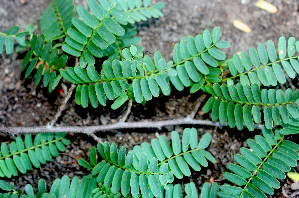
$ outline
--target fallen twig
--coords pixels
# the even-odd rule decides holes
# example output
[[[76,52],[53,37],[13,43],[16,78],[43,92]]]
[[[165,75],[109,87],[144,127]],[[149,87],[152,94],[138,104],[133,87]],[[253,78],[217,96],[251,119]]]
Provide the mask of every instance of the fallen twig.
[[[132,102],[132,100],[129,100],[127,109],[125,113],[122,118],[119,119],[119,123],[124,122],[125,122],[128,116],[131,112]],[[96,131],[90,134],[90,136],[94,138],[93,139],[99,143],[103,143],[102,139],[96,135],[95,134]]]
[[[126,112],[120,120],[120,122],[125,122],[127,118],[131,112],[132,104],[132,100],[129,100],[127,110]]]
[[[31,134],[51,132],[53,133],[68,132],[78,133],[91,134],[95,132],[99,132],[120,129],[144,128],[157,128],[159,129],[165,126],[178,125],[186,124],[191,125],[201,125],[218,127],[221,126],[227,126],[227,124],[223,125],[218,122],[216,122],[205,120],[200,120],[194,119],[189,116],[185,118],[179,118],[170,120],[156,121],[149,121],[127,122],[119,122],[112,124],[105,125],[89,126],[49,126],[27,127],[0,127],[0,132],[11,133],[9,134],[14,134],[33,133]],[[255,129],[260,129],[262,125],[255,125]]]
[[[93,133],[92,133],[90,134],[89,134],[95,141],[99,143],[103,143],[103,142],[102,138],[100,138]]]
[[[194,118],[197,112],[200,107],[200,106],[207,96],[208,95],[203,94],[205,95],[203,95],[197,99],[196,104],[193,110],[190,114],[190,117],[193,118]]]
[[[62,111],[64,110],[66,105],[74,90],[76,86],[77,85],[72,84],[70,88],[67,93],[67,94],[58,110],[58,111],[55,115],[53,119],[48,124],[49,127],[53,127],[56,122],[61,115]]]

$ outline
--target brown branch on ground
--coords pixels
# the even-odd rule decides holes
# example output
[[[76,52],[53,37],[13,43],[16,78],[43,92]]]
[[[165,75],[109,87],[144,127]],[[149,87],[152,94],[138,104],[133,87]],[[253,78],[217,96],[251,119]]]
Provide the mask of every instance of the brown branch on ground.
[[[127,118],[131,111],[132,104],[132,100],[129,100],[127,109],[125,113],[121,119],[119,119],[119,123],[124,122],[125,122]],[[95,134],[96,130],[95,132],[90,134],[90,136],[94,138],[94,140],[100,143],[103,143],[102,139],[96,135]]]
[[[70,88],[67,93],[67,94],[59,108],[57,113],[56,113],[54,117],[51,121],[51,122],[48,123],[48,127],[53,127],[56,122],[61,115],[62,111],[64,110],[66,105],[74,90],[76,86],[77,85],[72,84]]]
[[[103,142],[102,138],[99,137],[94,134],[96,133],[91,133],[90,135],[95,141],[99,143],[103,143]]]
[[[153,121],[149,121],[129,122],[119,122],[112,124],[105,125],[89,126],[63,126],[55,127],[57,126],[50,127],[46,126],[32,127],[0,127],[0,132],[3,132],[11,134],[17,134],[30,133],[34,134],[39,133],[53,132],[51,133],[69,132],[78,133],[91,134],[95,132],[100,132],[113,130],[120,129],[146,128],[156,128],[160,129],[165,126],[181,125],[185,124],[192,125],[200,125],[217,127],[222,126],[228,126],[227,124],[223,125],[218,122],[215,122],[207,120],[200,120],[194,119],[189,116],[185,117],[171,120]],[[255,126],[256,130],[261,128],[261,124],[256,124]]]
[[[127,119],[127,118],[131,112],[132,104],[132,100],[129,100],[127,110],[126,112],[123,116],[119,121],[121,122],[125,122]]]
[[[208,96],[204,94],[200,97],[199,97],[195,103],[196,104],[194,108],[193,107],[193,111],[190,113],[190,117],[193,118],[194,118],[202,103],[205,99],[205,98]]]
[[[194,118],[200,106],[204,100],[207,96],[205,94],[198,98],[195,104],[193,111],[187,117],[183,118],[179,118],[171,120],[153,121],[143,120],[145,121],[131,122],[126,122],[126,120],[131,111],[132,105],[132,100],[129,100],[127,109],[123,117],[119,119],[117,123],[105,125],[87,126],[54,126],[57,120],[60,116],[62,112],[65,108],[67,102],[71,96],[76,86],[73,83],[63,102],[55,116],[52,121],[45,126],[29,127],[0,127],[0,132],[4,132],[12,135],[28,133],[34,134],[41,133],[57,133],[64,132],[81,133],[86,134],[94,138],[98,142],[102,142],[102,139],[98,137],[93,133],[99,132],[115,130],[122,129],[145,128],[155,128],[160,129],[165,126],[184,125],[182,124],[193,125],[198,125],[218,127],[224,126],[228,126],[228,124],[224,124],[207,120],[199,120]],[[259,124],[255,125],[255,129],[261,129],[261,125]]]

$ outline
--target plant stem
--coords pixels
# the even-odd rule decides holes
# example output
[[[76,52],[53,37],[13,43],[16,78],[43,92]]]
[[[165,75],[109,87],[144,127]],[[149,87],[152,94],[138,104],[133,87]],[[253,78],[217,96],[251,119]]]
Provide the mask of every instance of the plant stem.
[[[105,125],[87,126],[54,126],[52,127],[48,126],[26,127],[0,127],[0,132],[3,132],[13,134],[18,134],[31,133],[33,134],[49,132],[54,133],[68,132],[77,133],[90,134],[98,131],[102,132],[105,131],[109,131],[119,129],[143,128],[156,128],[160,129],[165,126],[182,125],[201,125],[218,127],[223,126],[229,126],[226,124],[220,124],[219,122],[215,122],[207,120],[201,120],[193,119],[189,116],[183,118],[179,118],[170,120],[154,121],[150,121],[128,122],[119,122],[112,124]],[[261,124],[256,124],[255,126],[256,130],[261,128]]]

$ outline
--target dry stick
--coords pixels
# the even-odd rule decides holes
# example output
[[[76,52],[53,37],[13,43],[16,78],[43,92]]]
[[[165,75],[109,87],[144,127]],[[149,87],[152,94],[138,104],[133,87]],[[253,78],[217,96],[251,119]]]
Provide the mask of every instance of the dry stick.
[[[73,92],[76,87],[76,85],[72,84],[69,90],[68,91],[66,96],[64,100],[60,106],[57,113],[56,113],[54,118],[53,118],[51,122],[48,123],[48,127],[53,127],[57,121],[59,117],[60,117],[63,110],[64,110],[67,103]],[[89,135],[94,138],[98,143],[102,143],[102,139],[97,137],[93,132],[92,134]],[[76,58],[76,66],[78,61]]]
[[[120,122],[125,122],[127,118],[131,112],[132,104],[132,100],[129,100],[127,110],[123,117],[120,119]]]
[[[132,104],[132,100],[129,100],[127,110],[126,112],[121,119],[119,119],[120,124],[121,122],[125,122],[127,118],[131,111]],[[97,142],[102,143],[103,143],[102,139],[95,135],[95,133],[93,133],[89,136],[92,136]]]
[[[0,132],[4,132],[12,134],[16,134],[31,133],[33,134],[50,132],[55,133],[65,132],[82,133],[90,135],[95,132],[100,132],[113,130],[120,129],[145,128],[156,128],[160,129],[164,126],[180,125],[184,124],[193,125],[201,125],[218,127],[221,126],[229,126],[226,124],[223,125],[218,122],[216,122],[205,120],[200,120],[194,119],[189,116],[185,118],[180,118],[171,120],[155,121],[150,121],[128,122],[118,122],[113,124],[93,126],[64,126],[54,127],[56,126],[50,127],[46,126],[34,127],[0,127]],[[261,125],[259,124],[255,125],[255,129],[261,129]]]
[[[190,117],[193,118],[194,118],[197,112],[200,107],[200,106],[207,96],[208,95],[203,94],[205,95],[203,95],[197,99],[196,104],[193,110],[190,114]]]
[[[70,88],[67,93],[67,95],[59,108],[58,111],[55,116],[52,120],[52,121],[48,123],[48,127],[53,127],[56,122],[61,115],[62,111],[64,110],[66,105],[74,90],[76,86],[77,85],[72,84]]]
[[[92,133],[90,134],[89,134],[95,141],[99,143],[103,143],[103,142],[102,138],[100,138],[93,133]]]

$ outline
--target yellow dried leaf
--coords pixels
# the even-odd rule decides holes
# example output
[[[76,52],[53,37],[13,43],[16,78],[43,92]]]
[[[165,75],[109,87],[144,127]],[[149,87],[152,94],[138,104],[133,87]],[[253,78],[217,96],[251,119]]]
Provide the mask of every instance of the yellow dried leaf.
[[[265,10],[271,13],[276,13],[278,11],[277,7],[268,2],[267,2],[263,0],[258,0],[255,5],[260,8]]]
[[[235,27],[236,28],[247,33],[250,33],[251,32],[251,28],[247,25],[239,20],[235,20],[234,19],[233,24]]]
[[[297,181],[299,181],[299,174],[294,172],[291,172],[287,173],[287,176],[291,179]]]

